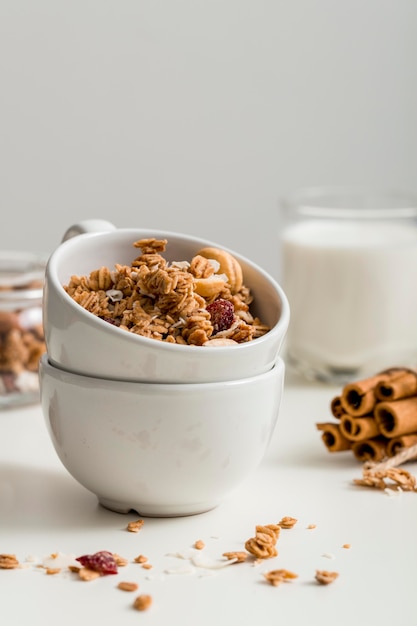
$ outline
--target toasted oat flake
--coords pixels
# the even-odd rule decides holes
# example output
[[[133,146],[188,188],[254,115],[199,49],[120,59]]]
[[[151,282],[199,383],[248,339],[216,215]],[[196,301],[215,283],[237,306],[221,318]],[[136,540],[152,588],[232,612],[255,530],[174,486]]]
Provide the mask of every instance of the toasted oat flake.
[[[46,568],[46,570],[45,570],[47,575],[55,575],[61,572],[61,568]]]
[[[127,530],[130,532],[134,532],[136,533],[140,531],[144,524],[144,520],[142,519],[137,519],[139,520],[129,522],[127,526]]]
[[[122,581],[118,583],[117,588],[124,591],[131,592],[136,591],[139,587],[138,583],[134,582],[133,582]]]
[[[149,609],[152,604],[152,598],[150,595],[146,594],[142,594],[138,596],[135,599],[133,606],[135,610],[141,611]]]
[[[115,553],[113,553],[113,557],[116,562],[117,565],[123,567],[123,566],[127,566],[129,562],[128,559],[125,558]]]
[[[310,524],[307,527],[307,529],[315,529],[317,527],[316,524],[312,524],[314,523]]]
[[[278,586],[283,582],[289,582],[295,579],[299,576],[298,575],[288,570],[284,569],[278,569],[276,570],[272,570],[264,574],[265,580],[274,586]]]
[[[141,554],[134,558],[134,562],[141,564],[145,563],[148,561],[148,557],[145,556]]]
[[[316,570],[315,578],[317,582],[323,585],[331,584],[333,582],[337,579],[339,575],[338,572],[334,572],[323,570]]]
[[[236,563],[238,563],[246,561],[249,555],[249,553],[244,551],[229,551],[231,552],[226,552],[221,556],[223,556],[229,560],[233,560]]]
[[[201,550],[205,548],[205,544],[204,541],[200,540],[197,540],[194,545],[195,549],[200,550]]]
[[[79,570],[78,574],[81,580],[86,581],[90,581],[96,579],[100,577],[100,573],[98,571],[92,570],[88,568],[83,567]]]
[[[295,517],[286,516],[282,518],[278,524],[281,528],[285,529],[289,529],[293,527],[297,522],[298,521]]]
[[[350,549],[351,548],[351,544],[350,543],[346,543],[342,545],[342,548],[346,549]]]
[[[152,564],[151,564],[147,562],[146,562],[142,564],[142,568],[148,570],[153,568]]]
[[[18,567],[19,567],[19,562],[15,555],[11,554],[3,553],[4,554],[0,554],[0,569],[14,569]]]

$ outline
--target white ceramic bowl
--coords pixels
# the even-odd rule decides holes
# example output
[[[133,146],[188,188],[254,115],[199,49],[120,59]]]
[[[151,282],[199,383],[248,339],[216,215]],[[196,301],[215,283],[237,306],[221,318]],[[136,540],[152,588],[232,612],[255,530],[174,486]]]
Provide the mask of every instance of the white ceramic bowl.
[[[56,452],[69,473],[83,486],[95,494],[104,507],[123,513],[133,510],[144,516],[179,516],[200,513],[214,508],[250,475],[260,463],[266,451],[277,420],[284,382],[284,363],[280,358],[267,373],[251,378],[217,383],[195,384],[152,384],[106,380],[78,375],[55,368],[44,354],[40,364],[41,403],[46,423]]]
[[[114,229],[110,231],[77,235],[62,243],[51,256],[46,269],[43,316],[47,350],[51,364],[76,373],[114,379],[150,382],[188,383],[210,382],[250,377],[267,371],[272,367],[280,351],[289,324],[289,305],[283,290],[272,277],[255,264],[235,253],[231,252],[242,266],[244,282],[252,291],[254,298],[253,313],[272,328],[269,332],[253,341],[232,346],[214,347],[203,347],[176,345],[133,334],[110,324],[85,310],[68,295],[63,288],[72,275],[87,275],[93,270],[106,266],[113,269],[116,263],[129,265],[138,254],[132,242],[148,236],[169,240],[164,256],[170,261],[189,260],[200,249],[207,246],[222,247],[209,241],[175,233],[138,229]]]

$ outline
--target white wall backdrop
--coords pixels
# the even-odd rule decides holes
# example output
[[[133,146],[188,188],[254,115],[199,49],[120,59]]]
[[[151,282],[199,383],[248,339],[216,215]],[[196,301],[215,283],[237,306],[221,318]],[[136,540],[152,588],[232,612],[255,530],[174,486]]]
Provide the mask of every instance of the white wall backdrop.
[[[352,183],[396,187],[417,191],[417,0],[29,0],[0,0],[0,249],[28,249],[39,252],[53,251],[67,226],[80,219],[98,217],[112,220],[117,226],[156,227],[202,235],[251,257],[275,275],[278,270],[277,242],[280,220],[277,206],[278,196],[297,187],[314,184]]]

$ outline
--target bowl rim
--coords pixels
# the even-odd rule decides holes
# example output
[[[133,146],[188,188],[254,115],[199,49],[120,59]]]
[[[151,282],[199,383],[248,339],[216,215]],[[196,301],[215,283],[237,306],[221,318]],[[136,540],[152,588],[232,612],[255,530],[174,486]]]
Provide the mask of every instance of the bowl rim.
[[[44,376],[48,376],[64,383],[70,383],[81,385],[89,382],[93,382],[98,386],[106,385],[115,386],[121,389],[142,391],[151,390],[154,394],[156,390],[162,392],[172,391],[174,388],[179,391],[188,392],[194,392],[212,390],[235,386],[242,386],[276,377],[284,379],[286,367],[285,362],[281,356],[278,356],[270,368],[266,371],[249,377],[220,381],[202,382],[182,383],[150,382],[102,377],[77,373],[51,363],[48,353],[45,352],[41,357],[39,363],[39,372],[41,387]]]

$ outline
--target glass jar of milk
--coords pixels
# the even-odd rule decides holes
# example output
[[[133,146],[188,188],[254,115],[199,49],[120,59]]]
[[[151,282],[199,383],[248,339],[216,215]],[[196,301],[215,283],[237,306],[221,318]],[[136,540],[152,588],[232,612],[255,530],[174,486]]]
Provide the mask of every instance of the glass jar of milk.
[[[373,374],[382,369],[397,366],[417,367],[417,198],[402,192],[376,192],[365,189],[325,188],[312,188],[297,192],[281,201],[285,223],[281,237],[282,272],[281,281],[290,302],[291,318],[285,349],[287,364],[308,378],[337,384]]]

